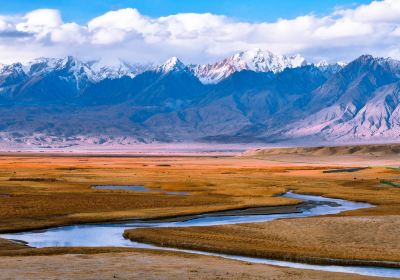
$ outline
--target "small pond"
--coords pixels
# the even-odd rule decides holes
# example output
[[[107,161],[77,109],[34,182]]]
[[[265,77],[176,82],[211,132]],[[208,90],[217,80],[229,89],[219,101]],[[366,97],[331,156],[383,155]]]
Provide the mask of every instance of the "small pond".
[[[93,186],[92,188],[96,189],[105,190],[115,190],[134,191],[146,192],[163,193],[169,195],[188,195],[191,193],[189,192],[167,191],[159,189],[157,190],[145,187],[146,186],[140,185],[101,185],[97,186]]]
[[[326,170],[322,172],[325,173],[335,173],[350,172],[348,173],[360,171],[368,168],[366,167],[360,167],[356,168],[344,168],[340,169]]]

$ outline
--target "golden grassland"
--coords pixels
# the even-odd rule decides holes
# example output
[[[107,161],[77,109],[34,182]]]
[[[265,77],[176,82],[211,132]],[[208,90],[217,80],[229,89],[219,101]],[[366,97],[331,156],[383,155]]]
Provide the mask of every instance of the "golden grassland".
[[[151,157],[147,158],[123,157],[93,157],[1,156],[0,161],[0,232],[6,232],[40,228],[75,223],[105,221],[132,218],[155,218],[259,206],[293,205],[299,201],[275,196],[290,189],[303,193],[321,194],[327,196],[359,201],[367,201],[379,207],[349,212],[343,215],[394,215],[400,213],[400,189],[387,184],[381,184],[382,180],[399,183],[400,169],[382,167],[370,168],[352,173],[324,173],[322,171],[341,167],[336,165],[296,165],[284,163],[280,164],[263,160],[226,157],[217,158],[209,157]],[[164,193],[102,190],[92,189],[93,185],[142,185],[157,190],[190,192],[190,195],[169,195]]]
[[[400,182],[400,168],[373,167],[350,173],[325,173],[323,171],[359,165],[359,159],[353,161],[346,159],[346,165],[328,159],[326,163],[307,162],[302,158],[297,158],[295,163],[277,159],[232,157],[125,157],[33,155],[0,155],[0,232],[11,232],[77,223],[108,221],[122,219],[151,219],[250,207],[292,205],[300,201],[276,196],[290,189],[300,193],[307,193],[372,203],[378,207],[347,212],[331,217],[277,221],[261,224],[209,227],[209,236],[199,230],[198,235],[190,229],[170,229],[158,236],[163,243],[178,247],[193,246],[189,238],[199,241],[194,244],[205,250],[213,250],[204,246],[212,246],[222,252],[254,255],[251,251],[268,256],[264,247],[270,246],[269,256],[281,257],[316,262],[324,262],[328,258],[368,261],[373,259],[399,262],[398,233],[392,226],[398,224],[396,215],[400,215],[400,188],[396,187]],[[368,279],[363,277],[320,272],[307,272],[300,270],[251,265],[258,273],[251,274],[242,263],[219,260],[224,270],[210,264],[218,261],[214,258],[208,257],[184,258],[192,262],[187,264],[195,273],[184,272],[174,273],[169,261],[180,263],[184,257],[177,252],[174,256],[161,252],[148,252],[123,248],[54,248],[34,249],[12,242],[0,239],[0,266],[9,265],[10,269],[4,273],[13,273],[13,265],[20,265],[15,258],[23,258],[23,264],[32,269],[44,269],[49,277],[57,277],[57,264],[69,261],[76,266],[76,273],[87,272],[86,266],[100,264],[112,259],[134,276],[163,275],[167,278],[184,279],[192,277],[198,279],[267,279],[262,273],[271,273],[271,279]],[[170,195],[159,192],[114,191],[92,189],[93,185],[143,185],[155,190],[190,192],[190,195]],[[142,229],[129,232],[129,237],[142,239],[146,233],[149,242],[154,242],[156,231],[165,229]],[[340,245],[342,230],[346,230],[348,237],[363,235]],[[38,265],[46,261],[42,255],[54,255],[49,267]],[[104,266],[104,276],[114,271],[111,262]],[[146,266],[140,260],[142,256],[153,264]],[[22,279],[29,273],[29,269],[24,269],[20,271]],[[160,274],[149,272],[158,265]],[[379,255],[378,250],[382,250],[382,255],[390,251],[386,258]],[[374,162],[370,161],[360,166],[373,166]],[[73,258],[62,254],[88,256]],[[339,230],[328,234],[326,228]],[[244,278],[243,271],[250,274]],[[126,263],[126,258],[135,258]]]
[[[295,203],[291,200],[271,197],[286,190],[281,186],[263,186],[263,176],[257,169],[250,167],[243,172],[240,171],[240,164],[226,168],[226,159],[148,158],[129,158],[21,157],[0,157],[0,231],[3,232],[81,222],[89,222],[128,218],[146,218],[170,216],[260,205],[277,205]],[[188,191],[191,195],[170,195],[154,192],[150,193],[142,192],[98,190],[92,189],[92,185],[142,185],[155,189],[161,189],[169,191]]]
[[[238,255],[285,260],[317,264],[362,265],[396,267],[400,267],[400,216],[374,217],[339,217],[311,218],[276,220],[272,222],[205,227],[171,228],[148,228],[129,230],[125,231],[124,236],[135,241],[157,244],[157,245]]]

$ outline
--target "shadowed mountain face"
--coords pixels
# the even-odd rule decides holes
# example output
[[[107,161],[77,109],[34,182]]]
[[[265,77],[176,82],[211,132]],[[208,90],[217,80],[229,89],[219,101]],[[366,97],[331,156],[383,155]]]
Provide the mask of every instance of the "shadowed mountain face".
[[[220,74],[229,61],[215,65],[216,71],[211,66],[187,67],[174,57],[161,66],[133,75],[118,75],[97,79],[90,66],[71,57],[61,60],[38,60],[26,67],[19,64],[2,66],[0,73],[0,136],[3,141],[14,143],[26,143],[51,146],[61,142],[66,145],[84,143],[113,143],[128,144],[133,142],[172,141],[268,142],[287,140],[294,141],[324,141],[335,142],[394,141],[400,138],[400,62],[390,59],[385,59],[364,55],[345,66],[333,65],[314,66],[301,61],[300,67],[291,66],[278,71],[246,69],[245,64],[240,64],[240,71]],[[207,73],[218,71],[219,77],[225,77],[217,83],[203,83],[199,80],[205,77],[204,71],[200,78],[193,69],[207,69]]]

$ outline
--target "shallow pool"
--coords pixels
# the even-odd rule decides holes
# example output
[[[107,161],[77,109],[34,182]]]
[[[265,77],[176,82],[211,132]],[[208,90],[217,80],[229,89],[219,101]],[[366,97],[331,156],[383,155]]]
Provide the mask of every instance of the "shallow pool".
[[[118,190],[131,191],[150,192],[155,192],[162,193],[170,195],[188,195],[191,193],[189,192],[167,191],[163,190],[157,190],[145,187],[146,186],[138,185],[98,185],[100,186],[95,186],[91,187],[94,189],[107,190]]]

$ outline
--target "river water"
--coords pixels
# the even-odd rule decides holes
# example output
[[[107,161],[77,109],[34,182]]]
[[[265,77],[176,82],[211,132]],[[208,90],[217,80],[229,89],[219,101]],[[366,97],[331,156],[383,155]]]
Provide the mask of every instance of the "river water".
[[[340,272],[354,273],[363,275],[387,277],[400,277],[400,269],[395,268],[373,267],[349,266],[315,265],[283,261],[229,255],[161,247],[129,241],[123,238],[122,233],[127,229],[149,227],[178,227],[222,225],[231,224],[264,222],[284,218],[293,218],[308,217],[339,213],[345,211],[353,210],[374,207],[367,203],[354,202],[338,199],[327,198],[319,196],[303,195],[287,192],[284,197],[300,199],[301,200],[312,203],[313,207],[306,207],[297,213],[249,215],[227,214],[222,215],[208,214],[193,216],[186,220],[174,221],[159,221],[155,222],[139,221],[131,221],[96,224],[89,224],[66,226],[52,228],[45,230],[0,235],[3,238],[25,241],[30,246],[42,248],[43,247],[104,247],[111,246],[122,247],[143,248],[189,252],[197,254],[217,256],[221,257],[249,262],[275,265],[296,268]]]

